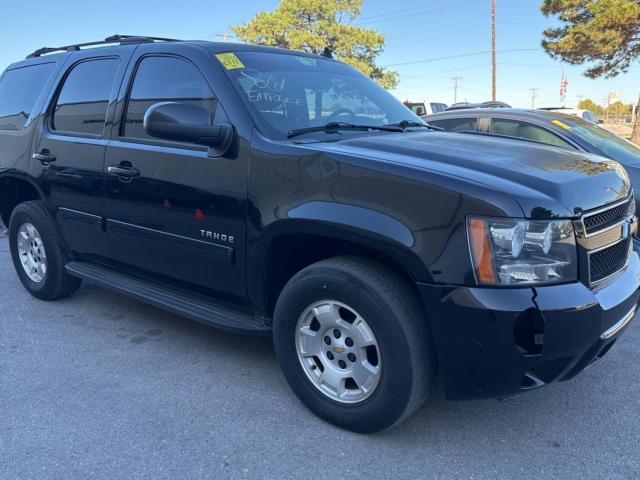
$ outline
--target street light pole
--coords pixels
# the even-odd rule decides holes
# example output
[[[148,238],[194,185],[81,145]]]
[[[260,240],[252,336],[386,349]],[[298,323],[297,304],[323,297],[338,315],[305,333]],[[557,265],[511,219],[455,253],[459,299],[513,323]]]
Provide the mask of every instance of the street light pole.
[[[491,0],[491,13],[492,41],[492,100],[496,102],[496,38],[495,15],[495,0]]]

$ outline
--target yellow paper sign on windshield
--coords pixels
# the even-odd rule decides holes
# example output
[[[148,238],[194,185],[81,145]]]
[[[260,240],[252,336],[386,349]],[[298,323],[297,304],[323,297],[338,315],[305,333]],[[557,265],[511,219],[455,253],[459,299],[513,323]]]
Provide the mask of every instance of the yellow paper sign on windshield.
[[[244,65],[235,54],[231,52],[216,54],[217,58],[227,70],[237,69],[240,68],[244,68]]]
[[[570,126],[559,120],[556,119],[551,122],[552,123],[565,129],[570,130]]]

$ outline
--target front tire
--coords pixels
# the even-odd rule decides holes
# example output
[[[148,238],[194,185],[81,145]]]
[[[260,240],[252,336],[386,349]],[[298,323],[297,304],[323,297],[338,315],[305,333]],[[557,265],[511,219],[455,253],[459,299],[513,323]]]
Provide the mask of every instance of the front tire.
[[[296,274],[285,286],[277,302],[274,317],[274,341],[276,354],[287,381],[303,403],[321,418],[342,428],[363,433],[379,431],[397,425],[413,413],[426,400],[434,378],[434,362],[429,329],[423,309],[413,287],[402,275],[379,263],[358,257],[337,257],[313,264]]]
[[[34,296],[43,300],[53,300],[67,296],[76,291],[81,284],[81,280],[68,274],[63,266],[70,260],[58,239],[53,221],[40,201],[30,201],[18,205],[12,213],[9,227],[10,249],[12,258],[17,274],[25,288]]]

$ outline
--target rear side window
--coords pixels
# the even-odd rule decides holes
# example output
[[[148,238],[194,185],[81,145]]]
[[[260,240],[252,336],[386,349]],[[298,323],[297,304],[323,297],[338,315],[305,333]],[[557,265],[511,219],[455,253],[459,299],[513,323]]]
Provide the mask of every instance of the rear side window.
[[[447,107],[447,105],[443,103],[438,103],[432,102],[431,105],[432,113],[437,113],[445,111]]]
[[[52,118],[52,128],[57,131],[102,136],[104,131],[107,109],[119,64],[119,59],[108,58],[81,62],[74,67],[67,76],[57,99]]]
[[[133,138],[159,140],[146,134],[143,124],[144,115],[150,106],[161,102],[177,102],[193,104],[204,108],[210,112],[213,119],[218,103],[202,73],[190,62],[176,57],[159,57],[145,57],[139,64],[131,90],[126,113],[123,136]]]
[[[6,71],[0,82],[0,130],[18,130],[22,129],[31,113],[37,99],[55,69],[55,63],[46,63]]]
[[[490,133],[511,137],[526,139],[566,148],[572,148],[572,146],[556,135],[547,130],[529,123],[510,120],[498,119],[492,119]]]
[[[448,131],[458,132],[463,131],[476,131],[477,119],[475,118],[449,118],[451,119],[435,120],[428,120],[428,124],[442,128]]]

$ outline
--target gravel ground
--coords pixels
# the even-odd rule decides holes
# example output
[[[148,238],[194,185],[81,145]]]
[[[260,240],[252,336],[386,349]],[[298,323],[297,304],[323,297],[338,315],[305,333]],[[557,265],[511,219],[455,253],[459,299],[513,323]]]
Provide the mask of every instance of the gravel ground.
[[[403,425],[391,431],[367,436],[341,431],[312,416],[292,394],[278,368],[270,339],[238,336],[207,328],[86,282],[73,297],[49,304],[31,298],[18,282],[9,257],[7,237],[0,237],[0,479],[121,479],[290,478],[315,479],[402,478],[535,479],[640,478],[640,322],[635,321],[603,361],[574,380],[500,401],[447,402],[438,390],[429,403]]]

